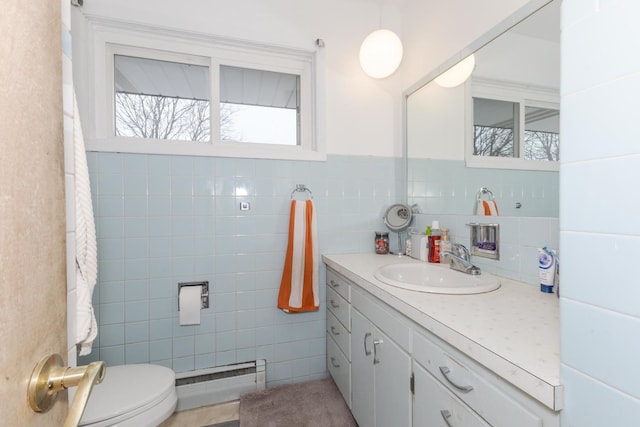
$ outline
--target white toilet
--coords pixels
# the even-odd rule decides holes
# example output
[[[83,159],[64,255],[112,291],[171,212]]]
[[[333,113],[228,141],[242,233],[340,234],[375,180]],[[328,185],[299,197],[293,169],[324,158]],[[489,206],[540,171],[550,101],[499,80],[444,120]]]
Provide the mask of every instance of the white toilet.
[[[177,402],[177,395],[175,387],[175,375],[174,371],[163,366],[147,364],[134,364],[108,367],[103,382],[94,386],[79,426],[102,427],[156,427],[165,420],[174,412]]]

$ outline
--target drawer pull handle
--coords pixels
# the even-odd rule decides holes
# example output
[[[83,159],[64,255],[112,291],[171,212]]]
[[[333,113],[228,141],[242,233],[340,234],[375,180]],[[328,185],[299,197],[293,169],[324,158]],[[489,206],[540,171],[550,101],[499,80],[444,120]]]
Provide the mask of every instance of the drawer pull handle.
[[[331,363],[333,367],[338,368],[340,367],[340,364],[336,363],[336,359],[335,357],[331,357]]]
[[[373,346],[374,354],[374,358],[373,363],[375,364],[379,364],[380,362],[380,360],[377,355],[377,347],[378,345],[383,343],[384,341],[381,339],[378,339],[373,341],[374,348]]]
[[[472,390],[473,390],[473,386],[470,385],[464,386],[457,384],[449,378],[450,369],[449,368],[445,366],[438,367],[447,381],[456,388],[466,393]]]
[[[335,326],[331,326],[330,329],[333,335],[340,335],[340,332],[336,330]]]
[[[338,308],[341,306],[334,301],[336,300],[330,300],[330,303],[333,308]]]
[[[440,412],[442,416],[442,417],[447,425],[447,426],[452,427],[452,426],[449,421],[449,417],[450,419],[452,417],[452,413],[448,410],[441,410]]]
[[[367,349],[367,337],[368,339],[371,335],[372,334],[367,332],[364,336],[364,348],[365,356],[367,356],[371,355],[371,351]]]
[[[335,288],[335,287],[339,287],[340,283],[336,282],[333,280],[330,281],[331,286]]]

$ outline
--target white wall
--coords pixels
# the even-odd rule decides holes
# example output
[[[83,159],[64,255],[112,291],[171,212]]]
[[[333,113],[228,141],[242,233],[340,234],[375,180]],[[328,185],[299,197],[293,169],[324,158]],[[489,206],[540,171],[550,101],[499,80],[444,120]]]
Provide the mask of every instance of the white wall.
[[[482,2],[403,0],[327,0],[319,2],[284,0],[257,1],[251,0],[220,2],[193,0],[186,2],[145,0],[129,1],[125,0],[101,1],[87,1],[82,10],[84,14],[149,24],[296,48],[315,49],[314,41],[319,37],[327,43],[323,51],[325,67],[324,85],[326,125],[324,129],[328,154],[402,156],[402,90],[436,68],[520,8],[528,4],[539,4],[544,0],[487,0]],[[403,40],[405,55],[399,70],[392,76],[383,80],[370,79],[362,71],[358,62],[358,51],[363,38],[381,25],[398,33]],[[74,38],[74,51],[86,49],[86,39]],[[74,22],[74,32],[82,26]]]
[[[565,386],[566,409],[562,419],[562,427],[631,426],[640,423],[640,383],[638,373],[640,354],[640,290],[637,267],[640,251],[640,144],[637,134],[637,120],[640,107],[640,27],[636,24],[640,11],[640,3],[632,1],[604,1],[564,0],[562,7],[562,100],[561,203],[560,208],[561,280],[561,378]]]
[[[358,53],[361,42],[372,31],[378,28],[380,20],[379,3],[363,0],[294,1],[290,0],[212,2],[208,0],[174,1],[139,0],[134,2],[126,0],[87,1],[82,10],[83,14],[149,24],[225,37],[309,50],[315,50],[315,40],[319,38],[325,40],[324,57],[324,94],[326,102],[326,124],[324,131],[328,154],[347,154],[400,157],[401,153],[401,71],[384,80],[372,79],[365,75],[359,66]],[[383,6],[383,25],[401,34],[400,12],[396,6]],[[89,40],[82,37],[74,37],[74,50],[82,52]],[[81,24],[74,27],[74,36],[77,29],[81,31]]]
[[[497,24],[509,17],[522,7],[528,5],[542,3],[538,0],[495,0],[473,1],[464,0],[430,1],[411,0],[405,3],[403,11],[403,39],[405,50],[405,59],[403,65],[403,70],[406,82],[413,83],[432,71],[486,33]]]

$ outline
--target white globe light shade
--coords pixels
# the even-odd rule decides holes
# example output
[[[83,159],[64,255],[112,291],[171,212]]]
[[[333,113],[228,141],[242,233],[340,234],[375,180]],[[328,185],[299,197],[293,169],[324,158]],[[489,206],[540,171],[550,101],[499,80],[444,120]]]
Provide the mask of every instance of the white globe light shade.
[[[457,64],[435,79],[435,82],[442,87],[449,88],[455,87],[466,81],[472,73],[475,67],[475,56],[472,54]]]
[[[394,73],[398,67],[402,59],[403,53],[403,48],[400,38],[392,31],[385,29],[380,29],[369,34],[365,39],[360,47],[359,58],[361,66],[367,75],[374,78],[384,78]]]

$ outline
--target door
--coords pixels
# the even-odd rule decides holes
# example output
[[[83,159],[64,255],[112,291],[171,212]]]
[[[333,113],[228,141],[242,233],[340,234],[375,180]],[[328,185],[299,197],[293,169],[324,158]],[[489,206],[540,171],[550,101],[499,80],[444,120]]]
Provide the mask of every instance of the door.
[[[390,426],[411,426],[412,400],[410,387],[411,365],[411,357],[387,336],[377,329],[374,333],[376,345],[374,349],[375,363],[374,371],[375,379],[375,418],[377,427]]]
[[[411,426],[412,401],[410,388],[411,358],[400,347],[355,309],[352,309],[352,362],[351,366],[352,378],[352,412],[360,427]]]
[[[351,364],[351,374],[352,378],[351,389],[352,414],[360,427],[375,427],[375,419],[374,371],[373,358],[373,326],[366,318],[355,309],[351,310],[351,351],[352,355]]]
[[[59,393],[58,401],[46,414],[36,414],[28,407],[26,385],[34,367],[41,358],[53,353],[67,356],[65,230],[63,146],[61,15],[60,0],[37,0],[32,2],[4,1],[0,20],[3,36],[0,40],[0,80],[3,86],[0,101],[0,342],[2,346],[0,353],[0,423],[9,426],[57,426],[63,424],[67,410],[66,393]]]

